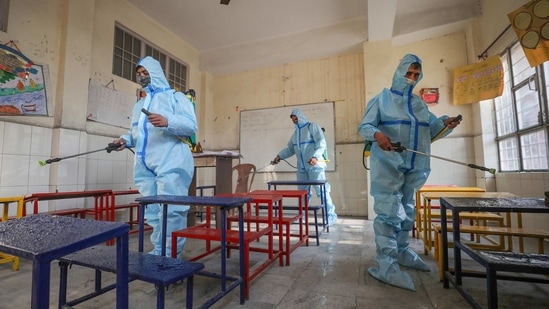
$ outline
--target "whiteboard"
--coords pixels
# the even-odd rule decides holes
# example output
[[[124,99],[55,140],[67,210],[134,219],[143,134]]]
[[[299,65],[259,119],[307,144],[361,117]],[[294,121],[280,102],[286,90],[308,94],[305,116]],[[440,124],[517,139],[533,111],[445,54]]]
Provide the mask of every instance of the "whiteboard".
[[[87,115],[87,119],[115,126],[126,128],[130,128],[133,107],[137,101],[137,97],[105,86],[94,80],[90,80],[89,85]]]
[[[327,171],[335,171],[335,129],[334,106],[334,102],[325,102],[291,106],[251,110],[244,110],[240,112],[240,153],[242,156],[241,162],[255,164],[258,170],[264,168],[278,153],[282,149],[286,147],[289,140],[295,129],[290,117],[291,111],[296,107],[300,108],[308,120],[317,124],[325,129],[328,154],[330,160],[327,164]],[[295,172],[295,168],[282,161],[273,170],[284,172]],[[294,166],[297,166],[295,155],[285,160]],[[264,172],[270,169],[265,169],[258,172]]]

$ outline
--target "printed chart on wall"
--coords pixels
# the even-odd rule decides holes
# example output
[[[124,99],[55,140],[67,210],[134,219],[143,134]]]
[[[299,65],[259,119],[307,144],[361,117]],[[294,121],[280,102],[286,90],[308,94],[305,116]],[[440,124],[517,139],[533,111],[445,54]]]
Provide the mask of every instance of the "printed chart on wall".
[[[252,110],[245,110],[240,112],[240,153],[242,156],[241,163],[253,163],[259,169],[265,167],[277,154],[282,149],[286,147],[289,140],[295,130],[295,126],[292,122],[290,116],[292,109],[299,107],[309,121],[316,123],[321,127],[325,129],[329,161],[327,171],[335,171],[335,129],[334,106],[334,102],[323,102],[292,106]],[[278,172],[295,172],[295,168],[282,161],[273,169]],[[296,166],[296,155],[285,160],[292,165]]]
[[[137,100],[137,97],[105,86],[94,80],[90,80],[89,86],[87,119],[90,120],[124,128],[129,128],[131,120],[132,111],[133,107]]]

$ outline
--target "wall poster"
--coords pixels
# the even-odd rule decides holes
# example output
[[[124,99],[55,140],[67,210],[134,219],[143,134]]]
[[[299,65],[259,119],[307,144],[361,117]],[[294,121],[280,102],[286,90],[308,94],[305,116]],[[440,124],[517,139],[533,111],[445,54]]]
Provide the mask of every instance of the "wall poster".
[[[503,82],[504,74],[501,60],[497,54],[481,62],[458,68],[454,70],[454,82],[453,105],[477,103],[482,100],[491,99],[502,95],[503,89]]]
[[[33,64],[24,76],[14,74],[0,69],[0,115],[48,116],[49,94],[49,73],[47,65],[43,65]]]

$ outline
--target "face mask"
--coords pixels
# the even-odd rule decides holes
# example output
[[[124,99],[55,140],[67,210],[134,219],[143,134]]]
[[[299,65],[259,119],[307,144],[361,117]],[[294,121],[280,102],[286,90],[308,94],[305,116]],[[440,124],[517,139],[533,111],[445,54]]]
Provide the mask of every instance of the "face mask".
[[[149,85],[151,80],[150,77],[151,76],[139,76],[138,79],[138,83],[144,88]]]
[[[415,80],[406,78],[405,77],[407,84],[411,86],[415,84]]]

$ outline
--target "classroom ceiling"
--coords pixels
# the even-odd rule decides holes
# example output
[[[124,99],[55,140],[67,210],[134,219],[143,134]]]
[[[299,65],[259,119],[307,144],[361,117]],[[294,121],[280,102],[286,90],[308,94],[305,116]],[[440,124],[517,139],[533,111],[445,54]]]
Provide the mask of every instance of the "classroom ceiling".
[[[335,56],[362,50],[363,41],[391,40],[394,46],[405,44],[455,33],[462,32],[470,20],[481,15],[480,0],[211,0],[164,0],[160,1],[140,0],[127,0],[132,4],[188,43],[200,52],[200,70],[215,74],[228,74],[296,62]]]

